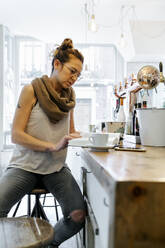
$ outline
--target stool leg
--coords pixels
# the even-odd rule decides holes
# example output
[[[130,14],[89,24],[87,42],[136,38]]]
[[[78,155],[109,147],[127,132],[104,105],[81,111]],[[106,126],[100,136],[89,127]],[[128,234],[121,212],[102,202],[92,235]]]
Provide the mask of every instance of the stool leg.
[[[28,194],[27,197],[28,197],[27,202],[27,214],[30,218],[31,214],[31,195]]]
[[[40,202],[39,205],[40,217],[42,217],[42,219],[44,219],[49,222],[49,221],[42,206]]]
[[[56,199],[54,197],[55,209],[57,222],[59,220],[58,209],[58,207]]]
[[[40,195],[38,194],[34,197],[36,198],[35,201],[36,201],[33,209],[31,215],[31,217],[35,217],[44,219],[49,222],[49,221],[41,204],[39,199],[40,197]]]
[[[46,195],[47,194],[44,194],[43,203],[43,207],[45,205]]]
[[[22,200],[22,198],[17,204],[17,205],[12,217],[15,217],[16,214]]]
[[[57,202],[55,197],[53,196],[49,196],[52,197],[53,197],[54,201],[54,206],[49,206],[45,205],[46,197],[49,197],[45,195],[47,194],[44,195],[43,204],[43,208],[46,207],[55,207],[56,220],[58,221],[59,219],[58,210],[58,206],[59,206]]]
[[[35,204],[31,213],[31,217],[35,217],[40,218],[40,216],[39,211],[40,213],[39,208],[39,196],[41,195],[36,194],[35,197]]]

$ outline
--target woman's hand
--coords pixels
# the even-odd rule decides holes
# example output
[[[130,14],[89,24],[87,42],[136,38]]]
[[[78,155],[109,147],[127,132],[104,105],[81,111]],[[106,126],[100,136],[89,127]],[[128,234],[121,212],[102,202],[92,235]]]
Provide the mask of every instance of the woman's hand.
[[[67,147],[69,142],[70,139],[71,141],[72,137],[69,135],[65,135],[55,146],[55,151],[59,151]]]
[[[56,144],[50,143],[49,142],[45,151],[48,152],[60,151],[60,150],[64,149],[68,146],[69,140],[71,140],[75,138],[79,138],[81,137],[79,132],[75,132],[68,135],[66,135]]]
[[[55,144],[51,143],[49,143],[47,144],[47,148],[44,150],[47,152],[53,152],[57,151],[56,152],[61,150],[67,147],[68,145],[69,140],[70,140],[73,138],[68,135],[65,135],[59,142]]]
[[[81,137],[80,132],[76,131],[74,132],[69,134],[69,136],[73,138],[73,139],[76,138],[81,138],[82,136]]]

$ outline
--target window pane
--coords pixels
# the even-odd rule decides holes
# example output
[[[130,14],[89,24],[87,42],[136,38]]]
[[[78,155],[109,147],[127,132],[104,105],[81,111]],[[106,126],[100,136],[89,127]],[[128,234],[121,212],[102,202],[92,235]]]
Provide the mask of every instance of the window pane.
[[[77,45],[76,47],[81,51],[84,56],[84,68],[82,73],[84,78],[87,73],[85,75],[85,71],[89,71],[87,78],[99,79],[104,80],[104,79],[113,82],[115,81],[115,56],[116,56],[114,47],[111,45],[108,46],[104,45]]]
[[[19,54],[19,76],[20,80],[19,81],[21,85],[24,85],[31,82],[34,78],[39,77],[46,73],[45,70],[45,47],[44,43],[40,42],[41,41],[31,40],[26,39],[20,41],[20,44],[19,49],[20,47]]]

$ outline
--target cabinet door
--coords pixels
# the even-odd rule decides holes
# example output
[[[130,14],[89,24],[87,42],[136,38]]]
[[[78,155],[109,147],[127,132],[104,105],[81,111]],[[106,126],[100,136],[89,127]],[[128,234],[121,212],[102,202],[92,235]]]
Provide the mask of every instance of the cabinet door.
[[[86,169],[86,175],[84,179],[83,177],[84,187],[84,193],[86,198],[88,209],[88,213],[90,220],[91,223],[93,227],[94,237],[94,247],[97,248],[103,247],[105,248],[109,248],[110,228],[110,212],[109,201],[109,197],[105,190],[104,189],[98,181],[95,176],[89,169],[86,164],[83,163],[84,167],[84,172]],[[88,243],[87,242],[86,247],[88,247]],[[86,232],[90,232],[90,228],[89,231],[87,230]],[[88,225],[86,225],[86,228],[88,228]],[[91,238],[92,240],[92,235]]]
[[[81,148],[70,147],[68,151],[67,159],[66,161],[81,189],[84,194],[84,197],[87,203],[88,215],[86,218],[85,230],[83,230],[77,235],[79,239],[79,247],[84,248],[109,248],[109,240],[110,234],[109,236],[110,216],[109,197],[108,195],[95,176],[81,158]]]
[[[80,149],[82,148],[76,147],[69,147],[68,150],[66,162],[72,173],[72,174],[76,180],[80,188],[82,188],[81,170],[81,162]]]
[[[81,190],[82,190],[82,185],[81,168],[81,162],[80,149],[82,148],[74,147],[68,147],[68,150],[66,162],[72,173],[72,174],[76,180]],[[85,229],[83,229],[76,235],[77,247],[78,248],[86,248],[85,245],[85,237],[84,232],[85,234]],[[89,248],[93,248],[92,246]]]

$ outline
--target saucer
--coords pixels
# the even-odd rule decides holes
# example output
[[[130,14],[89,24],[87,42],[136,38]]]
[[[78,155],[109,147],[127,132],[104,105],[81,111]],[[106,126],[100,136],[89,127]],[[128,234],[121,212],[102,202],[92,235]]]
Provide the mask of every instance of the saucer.
[[[98,145],[98,146],[95,145],[90,143],[88,138],[76,138],[78,139],[74,139],[70,140],[68,145],[71,146],[78,147],[89,148],[93,150],[101,151],[105,150],[104,151],[109,149],[112,148],[113,148],[117,145],[115,144],[114,143],[110,141],[107,145],[103,146]]]
[[[114,145],[108,144],[104,146],[98,146],[89,144],[88,147],[89,148],[93,151],[101,151],[99,152],[108,151],[108,150],[113,148],[116,146]]]

